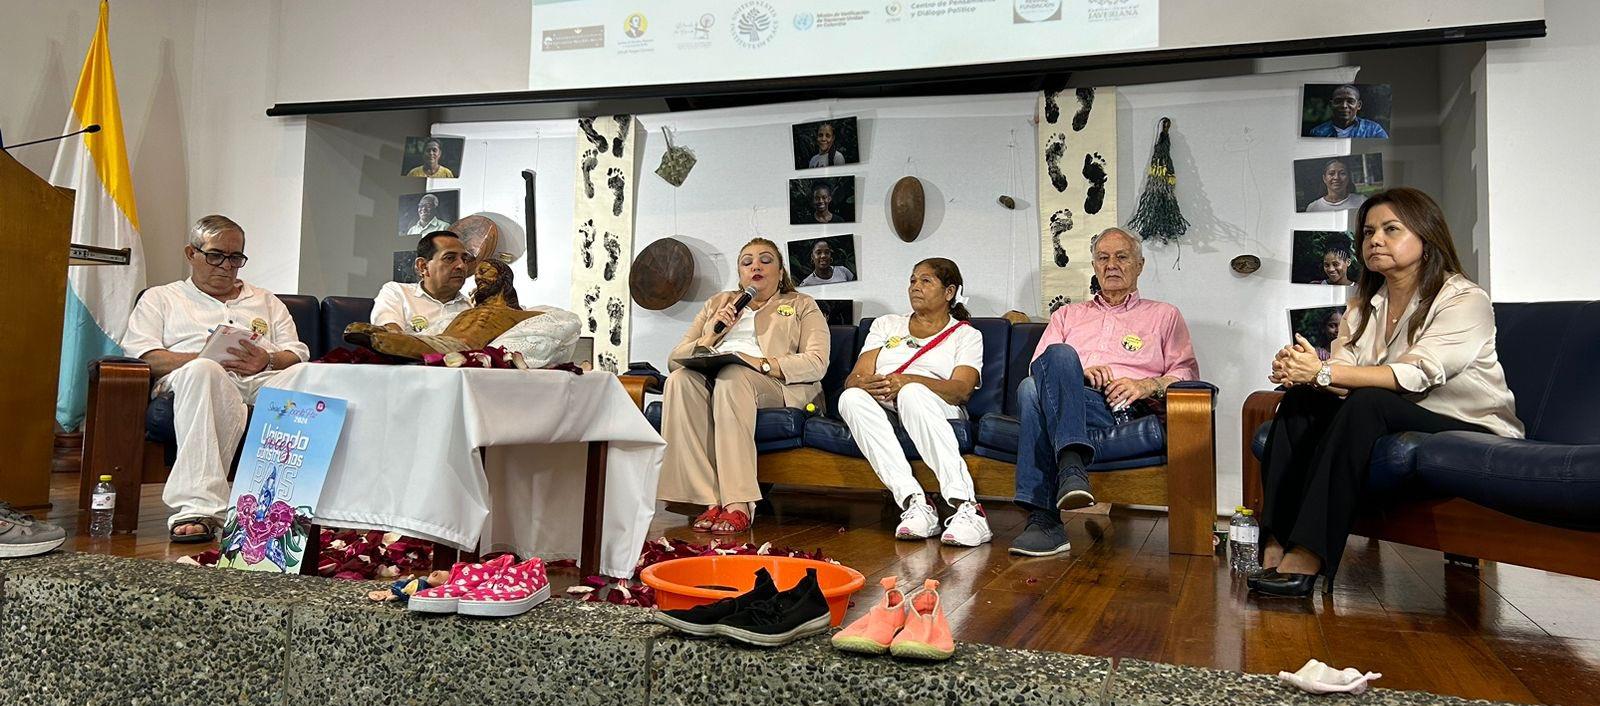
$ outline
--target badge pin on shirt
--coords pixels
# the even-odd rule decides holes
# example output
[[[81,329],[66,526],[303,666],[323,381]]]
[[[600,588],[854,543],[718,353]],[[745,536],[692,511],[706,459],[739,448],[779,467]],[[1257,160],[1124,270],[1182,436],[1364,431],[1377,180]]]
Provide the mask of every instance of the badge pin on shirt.
[[[414,332],[420,332],[426,328],[428,324],[428,320],[424,317],[420,315],[416,315],[411,318],[410,322],[409,322]]]
[[[263,336],[267,334],[268,330],[268,324],[263,318],[254,318],[251,323],[251,330],[258,336]]]
[[[1141,337],[1135,334],[1128,334],[1122,340],[1122,347],[1129,352],[1137,352],[1142,349],[1144,343]]]

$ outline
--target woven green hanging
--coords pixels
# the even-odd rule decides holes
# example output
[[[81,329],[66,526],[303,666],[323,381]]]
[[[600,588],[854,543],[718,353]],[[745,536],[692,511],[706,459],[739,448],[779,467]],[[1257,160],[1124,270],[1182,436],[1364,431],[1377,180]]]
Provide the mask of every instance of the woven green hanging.
[[[1160,120],[1161,130],[1155,143],[1147,171],[1147,175],[1137,208],[1128,225],[1145,240],[1156,239],[1164,244],[1178,239],[1186,233],[1189,223],[1182,215],[1176,195],[1176,175],[1171,155],[1171,142],[1169,132],[1171,119],[1164,117]]]

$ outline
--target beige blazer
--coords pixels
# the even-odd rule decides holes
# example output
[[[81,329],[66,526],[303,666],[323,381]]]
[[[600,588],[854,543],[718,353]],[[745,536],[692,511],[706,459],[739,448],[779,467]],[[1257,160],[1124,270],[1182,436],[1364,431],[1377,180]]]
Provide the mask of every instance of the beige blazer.
[[[777,361],[777,365],[783,376],[785,406],[802,408],[810,402],[821,407],[824,401],[820,381],[826,373],[830,354],[830,336],[826,319],[811,296],[795,292],[779,292],[755,316],[756,338],[764,356]],[[739,290],[714,294],[705,304],[669,355],[669,371],[682,367],[673,361],[691,355],[698,339],[713,332],[715,311],[739,298]]]

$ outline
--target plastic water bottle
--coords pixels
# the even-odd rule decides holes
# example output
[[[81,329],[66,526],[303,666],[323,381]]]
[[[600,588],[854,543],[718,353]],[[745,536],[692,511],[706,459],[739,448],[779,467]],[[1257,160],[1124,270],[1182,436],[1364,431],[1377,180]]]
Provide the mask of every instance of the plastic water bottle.
[[[1230,522],[1229,536],[1230,550],[1230,563],[1233,570],[1248,576],[1257,573],[1260,569],[1258,550],[1259,534],[1259,523],[1253,516],[1253,510],[1242,507],[1237,508],[1236,513]]]
[[[89,527],[90,536],[96,538],[106,538],[111,536],[114,511],[116,500],[116,492],[111,483],[112,475],[101,475],[92,495],[91,504],[91,521]]]

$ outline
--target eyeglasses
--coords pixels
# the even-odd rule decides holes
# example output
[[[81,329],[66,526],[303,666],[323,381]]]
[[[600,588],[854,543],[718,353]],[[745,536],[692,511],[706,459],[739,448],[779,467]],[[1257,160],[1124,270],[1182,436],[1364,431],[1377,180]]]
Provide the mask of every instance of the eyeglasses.
[[[248,262],[248,257],[242,254],[230,254],[218,251],[206,250],[200,250],[199,252],[204,258],[207,264],[214,266],[221,266],[225,261],[236,268],[242,268]]]

